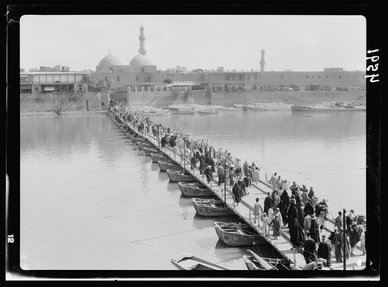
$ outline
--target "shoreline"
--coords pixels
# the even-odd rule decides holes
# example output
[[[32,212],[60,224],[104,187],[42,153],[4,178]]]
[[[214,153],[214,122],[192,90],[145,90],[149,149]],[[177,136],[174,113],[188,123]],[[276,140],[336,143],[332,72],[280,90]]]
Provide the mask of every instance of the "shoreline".
[[[63,112],[59,115],[53,111],[26,111],[20,112],[20,117],[52,117],[71,116],[76,116],[92,114],[99,114],[107,112],[107,110],[97,110],[95,111],[65,111]]]

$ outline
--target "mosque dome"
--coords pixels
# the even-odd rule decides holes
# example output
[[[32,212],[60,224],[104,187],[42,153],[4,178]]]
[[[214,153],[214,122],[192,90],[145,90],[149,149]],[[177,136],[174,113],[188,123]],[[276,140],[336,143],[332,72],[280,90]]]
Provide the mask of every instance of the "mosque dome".
[[[112,55],[110,54],[109,54],[106,56],[101,60],[100,61],[98,65],[100,67],[104,67],[117,65],[121,65],[121,61]]]
[[[152,65],[151,61],[145,56],[141,54],[137,54],[129,63],[130,67],[135,67],[148,65]]]

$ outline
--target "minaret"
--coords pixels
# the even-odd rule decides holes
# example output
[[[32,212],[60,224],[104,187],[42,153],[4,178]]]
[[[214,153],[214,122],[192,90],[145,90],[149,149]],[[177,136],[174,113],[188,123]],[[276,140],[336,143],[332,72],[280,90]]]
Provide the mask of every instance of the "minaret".
[[[142,25],[140,28],[140,34],[139,38],[140,42],[140,49],[137,51],[141,54],[144,55],[146,54],[146,50],[144,46],[144,42],[146,39],[144,36],[144,28]]]
[[[261,51],[260,69],[260,72],[264,72],[264,68],[265,64],[264,56],[265,52],[263,48]]]

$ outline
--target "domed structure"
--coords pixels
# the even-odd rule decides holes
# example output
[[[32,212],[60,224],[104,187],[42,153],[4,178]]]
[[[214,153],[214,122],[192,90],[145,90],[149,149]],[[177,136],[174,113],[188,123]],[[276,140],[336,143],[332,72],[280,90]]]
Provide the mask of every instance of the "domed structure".
[[[118,65],[122,65],[120,60],[115,57],[111,54],[109,54],[106,56],[101,60],[100,61],[96,68],[96,71],[99,71],[108,68],[112,66]]]
[[[148,65],[152,65],[151,61],[144,55],[140,54],[136,55],[129,63],[130,67],[136,67]]]

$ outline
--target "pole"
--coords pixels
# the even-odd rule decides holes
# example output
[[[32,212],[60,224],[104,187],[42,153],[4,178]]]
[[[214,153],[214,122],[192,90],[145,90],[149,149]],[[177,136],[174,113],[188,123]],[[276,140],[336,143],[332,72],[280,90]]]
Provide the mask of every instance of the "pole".
[[[160,149],[161,148],[160,145],[160,127],[158,124],[158,148]]]
[[[183,149],[183,156],[184,154],[183,159],[183,174],[185,174],[185,140],[183,137],[183,144],[184,142]]]
[[[343,209],[343,243],[344,241],[343,246],[343,268],[345,272],[346,270],[346,222],[345,215],[346,211],[347,210]]]

